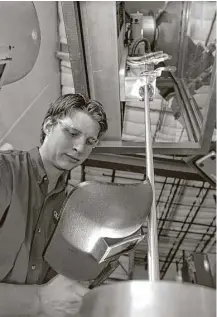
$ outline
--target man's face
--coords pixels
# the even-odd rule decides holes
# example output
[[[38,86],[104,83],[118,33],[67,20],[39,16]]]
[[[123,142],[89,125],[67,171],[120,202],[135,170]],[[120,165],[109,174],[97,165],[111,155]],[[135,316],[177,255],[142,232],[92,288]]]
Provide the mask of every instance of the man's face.
[[[100,129],[98,122],[93,119],[89,114],[84,112],[80,110],[74,110],[71,115],[65,117],[58,120],[56,125],[45,128],[46,137],[43,146],[45,148],[46,156],[53,165],[57,168],[61,170],[70,170],[83,163],[90,154],[92,150],[96,144],[98,140],[98,136]]]

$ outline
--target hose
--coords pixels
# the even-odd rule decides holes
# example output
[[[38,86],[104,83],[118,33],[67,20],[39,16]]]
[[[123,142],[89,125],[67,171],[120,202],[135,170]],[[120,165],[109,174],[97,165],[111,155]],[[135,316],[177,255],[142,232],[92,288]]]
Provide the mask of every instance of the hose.
[[[130,55],[135,56],[135,51],[138,45],[143,42],[146,44],[148,53],[152,52],[151,51],[151,46],[149,41],[147,40],[149,39],[143,38],[139,38],[141,39],[137,39],[133,45],[132,50],[132,54]]]

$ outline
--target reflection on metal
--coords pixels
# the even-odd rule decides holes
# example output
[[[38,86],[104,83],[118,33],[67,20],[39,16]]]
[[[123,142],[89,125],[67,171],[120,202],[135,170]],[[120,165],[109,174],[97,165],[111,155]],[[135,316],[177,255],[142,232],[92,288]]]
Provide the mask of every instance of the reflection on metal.
[[[151,13],[150,15],[144,16],[143,15],[142,26],[142,36],[143,38],[147,38],[152,45],[156,38],[156,22],[154,17]]]
[[[70,195],[64,205],[61,217],[50,243],[45,253],[44,259],[58,273],[73,279],[80,280],[91,280],[96,278],[109,262],[117,259],[121,254],[135,247],[144,237],[143,232],[141,228],[151,210],[153,195],[151,185],[149,181],[140,182],[136,184],[126,184],[106,183],[89,181],[80,183]]]
[[[107,285],[94,290],[84,296],[80,312],[79,317],[94,317],[98,316],[109,317],[118,317],[122,316],[127,317],[142,317],[146,316],[151,317],[160,317],[164,316],[173,317],[191,317],[195,316],[200,317],[215,317],[216,292],[209,288],[187,284],[183,284],[176,282],[165,282],[161,281],[157,282],[139,281],[122,282],[111,285]]]

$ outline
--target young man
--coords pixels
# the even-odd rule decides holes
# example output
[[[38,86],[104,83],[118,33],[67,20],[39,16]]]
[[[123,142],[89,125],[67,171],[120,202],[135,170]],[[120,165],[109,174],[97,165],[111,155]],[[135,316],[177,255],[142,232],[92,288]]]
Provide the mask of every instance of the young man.
[[[58,275],[48,282],[44,284],[49,267],[43,260],[43,252],[56,227],[59,213],[66,196],[66,186],[70,171],[85,161],[100,138],[107,131],[107,122],[106,115],[101,104],[95,101],[88,101],[78,94],[68,94],[60,98],[51,105],[42,124],[41,139],[41,146],[28,151],[20,151],[16,150],[0,151],[0,317],[15,316],[44,316],[61,317],[70,316],[77,311],[82,297],[88,291],[83,286],[62,276]]]

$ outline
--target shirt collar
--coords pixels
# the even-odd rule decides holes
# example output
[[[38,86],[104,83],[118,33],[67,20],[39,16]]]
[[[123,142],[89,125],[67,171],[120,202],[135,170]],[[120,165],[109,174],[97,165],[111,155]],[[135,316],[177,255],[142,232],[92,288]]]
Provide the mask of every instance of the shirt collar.
[[[37,181],[40,185],[45,181],[47,180],[47,176],[43,163],[39,150],[39,147],[34,147],[36,148],[32,148],[29,152],[30,157],[34,171],[35,175],[36,175]],[[69,172],[67,171],[63,173],[59,179],[57,186],[59,189],[63,189],[66,186],[67,180],[68,182]]]

